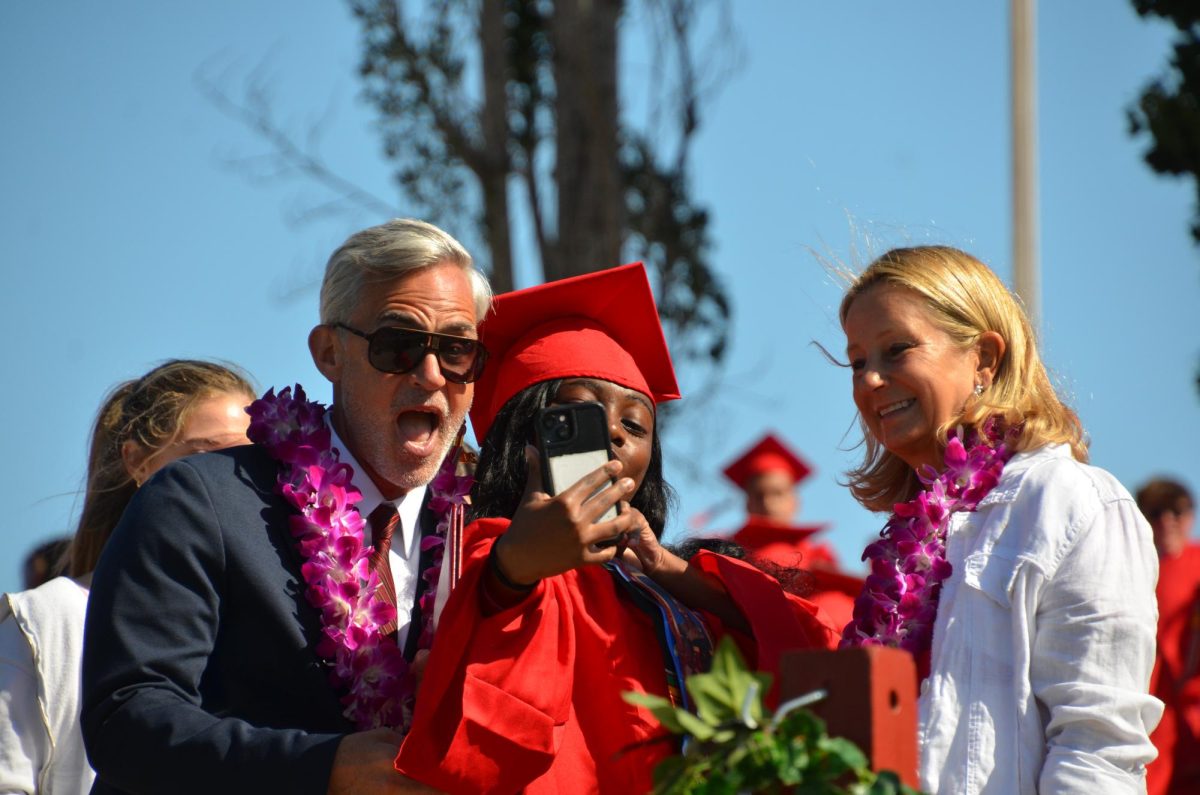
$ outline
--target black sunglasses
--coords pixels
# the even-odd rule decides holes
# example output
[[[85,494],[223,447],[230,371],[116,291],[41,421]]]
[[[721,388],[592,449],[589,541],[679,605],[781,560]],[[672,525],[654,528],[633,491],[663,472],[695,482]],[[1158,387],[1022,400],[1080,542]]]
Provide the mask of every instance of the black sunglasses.
[[[427,354],[435,353],[443,378],[457,384],[473,383],[481,376],[488,354],[483,345],[476,339],[425,331],[383,326],[369,334],[339,322],[330,325],[346,330],[366,340],[368,344],[368,362],[379,371],[394,374],[404,374],[416,369]]]

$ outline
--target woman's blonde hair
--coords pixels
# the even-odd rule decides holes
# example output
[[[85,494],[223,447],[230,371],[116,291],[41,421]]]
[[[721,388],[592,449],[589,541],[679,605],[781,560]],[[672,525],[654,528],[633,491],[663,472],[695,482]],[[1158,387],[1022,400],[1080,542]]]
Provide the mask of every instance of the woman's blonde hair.
[[[992,381],[981,395],[970,397],[961,415],[937,430],[939,441],[945,443],[947,431],[958,425],[974,427],[990,416],[1001,416],[1006,427],[1014,430],[1010,447],[1018,452],[1058,443],[1069,444],[1074,458],[1087,462],[1086,440],[1078,416],[1058,398],[1037,349],[1033,328],[1022,306],[990,268],[966,252],[942,245],[892,249],[878,258],[852,281],[841,303],[839,314],[843,329],[852,303],[871,288],[883,284],[907,288],[923,298],[937,326],[964,348],[972,345],[987,331],[997,332],[1007,344]],[[860,416],[865,442],[864,463],[846,473],[854,497],[871,511],[891,510],[893,504],[911,499],[921,487],[912,469],[872,437]]]
[[[171,360],[155,368],[140,378],[118,384],[106,397],[97,415],[90,443],[84,501],[80,521],[68,554],[68,575],[78,578],[94,570],[101,552],[138,485],[127,470],[122,455],[124,443],[130,441],[151,452],[161,449],[174,439],[197,404],[206,398],[227,394],[244,395],[252,401],[255,391],[247,376],[230,366],[200,360]]]

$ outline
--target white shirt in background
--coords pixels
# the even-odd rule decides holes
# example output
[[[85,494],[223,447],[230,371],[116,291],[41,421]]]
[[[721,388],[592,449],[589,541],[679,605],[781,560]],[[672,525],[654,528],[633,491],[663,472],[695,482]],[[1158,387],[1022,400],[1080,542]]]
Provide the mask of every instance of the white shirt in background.
[[[87,762],[80,729],[80,684],[84,621],[89,591],[70,578],[58,577],[35,589],[0,597],[0,794],[87,795],[96,776]]]

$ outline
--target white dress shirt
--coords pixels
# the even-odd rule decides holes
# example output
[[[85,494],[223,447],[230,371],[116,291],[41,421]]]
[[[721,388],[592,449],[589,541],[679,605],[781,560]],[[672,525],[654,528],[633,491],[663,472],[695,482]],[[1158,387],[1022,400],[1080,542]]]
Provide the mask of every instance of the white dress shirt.
[[[946,554],[954,573],[944,583],[934,629],[931,676],[922,685],[919,701],[920,778],[923,791],[948,795],[1089,793],[1145,793],[1145,765],[1157,756],[1148,736],[1162,714],[1162,703],[1146,693],[1155,655],[1157,559],[1149,527],[1127,491],[1108,472],[1076,462],[1061,444],[1014,456],[975,513],[954,513],[948,532]]]
[[[422,534],[418,522],[427,487],[423,485],[411,490],[398,499],[389,501],[398,509],[401,521],[392,538],[389,562],[395,587],[397,616],[397,641],[402,649],[407,639],[412,616],[412,608],[419,582],[420,542]],[[364,519],[364,544],[373,545],[371,529],[365,520],[385,499],[369,476],[364,472],[353,455],[341,440],[330,422],[332,446],[340,452],[339,460],[351,466],[354,472],[352,482],[361,492],[362,500],[355,505]]]

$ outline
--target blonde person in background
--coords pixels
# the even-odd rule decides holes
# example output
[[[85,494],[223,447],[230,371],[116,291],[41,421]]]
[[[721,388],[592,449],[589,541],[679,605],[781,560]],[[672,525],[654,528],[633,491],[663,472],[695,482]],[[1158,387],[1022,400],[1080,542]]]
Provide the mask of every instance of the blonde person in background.
[[[33,590],[4,595],[0,602],[0,793],[37,793],[41,795],[72,795],[90,791],[94,775],[86,760],[79,725],[79,686],[84,622],[91,574],[116,523],[139,485],[165,464],[187,455],[248,443],[246,406],[255,396],[247,377],[227,367],[205,361],[173,360],[155,368],[141,378],[117,385],[101,406],[92,434],[82,515],[69,552],[69,576],[58,577]]]
[[[890,250],[854,279],[840,307],[855,400],[865,435],[865,461],[848,474],[852,493],[868,509],[887,512],[900,502],[881,538],[866,549],[873,568],[843,639],[843,646],[886,644],[913,651],[923,678],[919,701],[919,770],[922,790],[949,795],[985,793],[1139,793],[1145,790],[1145,765],[1156,756],[1148,736],[1160,718],[1163,704],[1147,694],[1155,648],[1157,560],[1149,528],[1128,492],[1109,473],[1089,465],[1080,419],[1056,395],[1038,353],[1031,325],[1020,305],[988,267],[962,250],[933,246]]]

